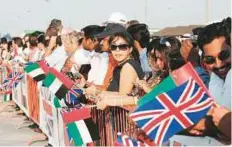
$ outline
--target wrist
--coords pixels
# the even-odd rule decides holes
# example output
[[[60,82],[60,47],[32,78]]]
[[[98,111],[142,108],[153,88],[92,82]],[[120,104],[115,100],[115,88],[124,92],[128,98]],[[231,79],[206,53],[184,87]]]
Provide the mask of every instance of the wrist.
[[[137,96],[133,96],[133,100],[135,105],[137,105],[138,99],[138,97]]]
[[[95,85],[93,91],[94,95],[98,95],[102,93],[102,91],[97,87]]]

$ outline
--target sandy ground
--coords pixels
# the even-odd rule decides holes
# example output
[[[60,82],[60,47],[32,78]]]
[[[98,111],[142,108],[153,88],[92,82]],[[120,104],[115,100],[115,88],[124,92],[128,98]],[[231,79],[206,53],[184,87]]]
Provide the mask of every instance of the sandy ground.
[[[29,128],[27,124],[32,124],[32,122],[29,122],[24,120],[26,117],[22,115],[14,116],[11,115],[15,112],[13,108],[13,111],[14,112],[8,112],[10,110],[12,110],[12,108],[8,108],[6,112],[0,112],[0,146],[28,146],[28,141],[40,133],[35,132],[31,129]],[[29,145],[32,146],[43,146],[47,144],[49,142],[47,141],[39,141]],[[0,102],[0,111],[1,109],[4,104]],[[25,122],[24,123],[24,124],[21,123]]]

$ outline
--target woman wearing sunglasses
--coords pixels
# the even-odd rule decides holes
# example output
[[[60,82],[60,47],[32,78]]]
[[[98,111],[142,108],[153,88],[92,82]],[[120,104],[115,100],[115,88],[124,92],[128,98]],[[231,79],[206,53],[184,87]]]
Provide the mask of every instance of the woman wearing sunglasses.
[[[111,37],[109,38],[110,49],[114,59],[118,62],[118,66],[114,69],[113,76],[113,77],[106,91],[101,92],[101,93],[98,100],[97,105],[99,109],[105,109],[106,106],[116,106],[131,105],[135,105],[137,100],[138,99],[132,96],[127,96],[132,92],[136,79],[142,79],[144,78],[144,74],[141,67],[139,60],[139,54],[137,50],[133,47],[133,40],[131,36],[126,32],[122,32],[124,33],[117,33]]]

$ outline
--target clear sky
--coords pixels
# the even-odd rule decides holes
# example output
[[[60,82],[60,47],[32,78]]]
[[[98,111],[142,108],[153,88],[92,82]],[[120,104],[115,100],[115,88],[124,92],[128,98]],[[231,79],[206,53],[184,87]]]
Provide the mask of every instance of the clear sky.
[[[226,17],[231,16],[231,0],[0,0],[0,32],[17,34],[21,34],[25,29],[36,29],[45,30],[47,27],[51,19],[56,18],[61,19],[65,27],[71,27],[76,29],[80,29],[89,24],[100,24],[105,21],[112,12],[119,12],[124,13],[129,20],[136,19],[147,24],[151,28],[163,28],[169,26],[196,24],[204,24],[208,22],[219,21]]]

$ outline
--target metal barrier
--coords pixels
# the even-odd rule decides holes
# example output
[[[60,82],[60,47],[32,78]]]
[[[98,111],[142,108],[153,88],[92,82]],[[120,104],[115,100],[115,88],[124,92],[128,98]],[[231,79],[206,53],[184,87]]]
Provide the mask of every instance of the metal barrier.
[[[50,92],[48,88],[42,87],[42,82],[36,82],[25,73],[24,79],[19,83],[17,87],[12,89],[13,99],[20,108],[24,111],[26,115],[34,121],[49,138],[49,143],[55,146],[70,146],[73,144],[69,142],[67,135],[66,129],[61,114],[60,115],[61,108],[59,109],[55,108],[51,100],[54,95]],[[138,130],[135,125],[134,125],[129,122],[128,115],[129,112],[119,107],[110,107],[103,111],[99,110],[95,108],[91,108],[91,114],[93,119],[99,127],[99,131],[101,139],[93,144],[100,146],[113,146],[116,138],[117,132],[121,132],[129,135],[135,138]],[[14,71],[18,71],[18,67],[16,66],[11,69]],[[1,75],[6,74],[6,70],[4,70]],[[4,80],[6,76],[3,78]]]
[[[7,70],[5,66],[1,66],[0,69],[0,84],[4,84],[3,83],[7,76]],[[4,99],[4,95],[0,95],[0,99],[2,99],[0,101],[3,101]],[[6,95],[9,96],[9,95],[10,94]]]
[[[0,69],[0,83],[1,85],[4,81],[4,80],[7,76],[7,70],[5,66],[1,66]]]
[[[139,130],[128,118],[129,111],[119,107],[110,107],[103,111],[99,110],[96,109],[96,107],[91,109],[91,114],[93,119],[98,126],[101,139],[100,140],[95,142],[95,145],[98,146],[113,146],[118,132],[121,132],[135,138],[137,138],[137,135]]]
[[[49,143],[55,146],[72,146],[73,144],[69,142],[67,134],[65,125],[60,112],[61,108],[58,109],[54,107],[52,100],[54,96],[48,89],[49,88],[42,87],[42,82],[37,83],[32,79],[25,74],[24,79],[19,83],[17,87],[12,89],[13,99],[18,106],[24,111],[27,116],[37,123],[43,132],[47,135],[49,139]],[[104,110],[105,111],[97,110],[96,107],[91,108],[91,115],[93,119],[98,126],[101,139],[94,142],[94,146],[113,146],[116,139],[117,132],[121,132],[130,136],[134,138],[137,138],[140,131],[129,119],[128,116],[129,112],[121,107],[110,107]],[[4,67],[0,67],[0,82],[2,83],[6,77],[7,71]],[[170,138],[170,146],[174,146],[177,142],[178,145],[183,144]],[[18,67],[13,67],[13,71],[18,71]]]
[[[15,102],[20,108],[20,110],[21,108],[28,117],[29,115],[28,98],[28,87],[27,80],[28,82],[27,76],[24,76],[22,80],[18,83],[17,87],[13,87],[12,94],[12,98]],[[12,69],[13,73],[14,71],[16,72],[18,71],[18,67],[16,66],[12,67]]]
[[[41,82],[37,84],[39,85],[37,86],[40,92],[39,94],[40,98],[39,97],[40,103],[40,127],[42,131],[46,134],[49,139],[49,143],[55,146],[59,146],[60,145],[59,141],[58,128],[58,112],[56,108],[52,106],[51,100],[52,96],[55,96],[48,90],[50,89],[40,86],[42,85]]]

